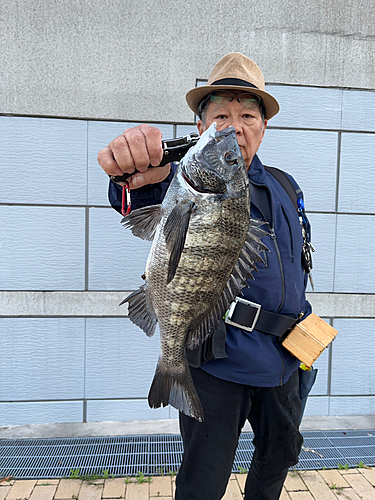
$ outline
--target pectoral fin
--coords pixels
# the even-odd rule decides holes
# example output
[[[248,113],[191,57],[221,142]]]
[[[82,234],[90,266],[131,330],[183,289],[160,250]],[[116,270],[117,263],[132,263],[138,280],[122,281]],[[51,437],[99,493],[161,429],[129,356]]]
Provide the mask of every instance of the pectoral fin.
[[[162,214],[161,205],[154,205],[150,206],[147,206],[133,211],[121,220],[125,228],[129,228],[134,235],[145,240],[153,240],[157,227],[161,220]]]
[[[168,218],[164,227],[164,234],[167,248],[170,253],[169,266],[168,271],[167,284],[171,282],[175,275],[184,246],[188,229],[191,214],[194,207],[194,202],[190,201],[186,203],[177,203]]]

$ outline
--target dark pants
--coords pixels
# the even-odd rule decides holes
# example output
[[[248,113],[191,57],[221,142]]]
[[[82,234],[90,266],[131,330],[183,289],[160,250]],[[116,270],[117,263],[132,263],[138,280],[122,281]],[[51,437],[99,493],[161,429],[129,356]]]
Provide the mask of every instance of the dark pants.
[[[231,472],[240,433],[247,418],[253,428],[255,450],[245,486],[245,500],[278,500],[289,468],[296,464],[302,444],[302,437],[298,430],[301,408],[299,393],[298,371],[294,373],[285,385],[272,388],[260,388],[237,384],[216,378],[199,369],[191,368],[194,383],[203,406],[205,418],[203,424],[180,413],[180,429],[184,446],[184,453],[182,463],[176,479],[176,500],[220,500],[224,494]]]

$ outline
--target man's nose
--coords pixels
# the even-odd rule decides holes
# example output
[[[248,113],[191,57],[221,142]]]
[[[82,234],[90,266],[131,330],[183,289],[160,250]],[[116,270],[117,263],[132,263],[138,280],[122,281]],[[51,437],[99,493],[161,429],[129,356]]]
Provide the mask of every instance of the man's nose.
[[[235,118],[233,118],[231,122],[231,125],[235,130],[236,135],[240,135],[241,134],[243,130],[242,129],[242,125],[241,121]]]

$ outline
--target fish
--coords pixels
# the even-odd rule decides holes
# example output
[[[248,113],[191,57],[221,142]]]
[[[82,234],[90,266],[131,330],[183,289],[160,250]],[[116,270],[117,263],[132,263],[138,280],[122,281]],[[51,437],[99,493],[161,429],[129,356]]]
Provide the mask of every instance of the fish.
[[[154,408],[170,405],[187,415],[203,422],[204,412],[189,370],[185,349],[193,349],[213,334],[233,300],[247,284],[247,279],[252,278],[258,262],[264,261],[261,253],[268,250],[261,239],[267,232],[259,227],[265,222],[252,219],[250,213],[250,192],[248,175],[233,126],[218,132],[215,121],[201,136],[198,142],[191,148],[180,162],[162,204],[144,207],[133,211],[120,222],[136,236],[153,242],[147,260],[143,285],[120,303],[128,302],[128,317],[150,337],[154,334],[158,323],[160,331],[160,354],[148,397],[149,407]]]

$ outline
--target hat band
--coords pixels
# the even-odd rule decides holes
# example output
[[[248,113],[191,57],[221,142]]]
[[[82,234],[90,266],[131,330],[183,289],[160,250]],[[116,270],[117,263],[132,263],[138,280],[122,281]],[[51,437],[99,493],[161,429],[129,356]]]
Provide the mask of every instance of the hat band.
[[[226,85],[245,86],[250,87],[258,89],[256,86],[244,80],[235,78],[226,78],[224,79],[218,80],[212,83],[211,85]]]

